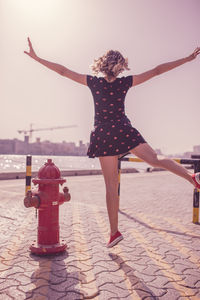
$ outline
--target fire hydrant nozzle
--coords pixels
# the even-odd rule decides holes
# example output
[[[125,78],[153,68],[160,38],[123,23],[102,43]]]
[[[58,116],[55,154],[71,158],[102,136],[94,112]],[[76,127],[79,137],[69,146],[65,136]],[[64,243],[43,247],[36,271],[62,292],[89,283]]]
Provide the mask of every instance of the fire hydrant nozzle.
[[[70,202],[71,196],[69,193],[69,189],[65,186],[63,189],[64,195],[64,197],[67,203],[69,200]]]
[[[35,195],[33,196],[31,191],[28,191],[26,197],[24,199],[24,203],[25,207],[32,207],[39,208],[40,204],[40,200],[39,195]]]

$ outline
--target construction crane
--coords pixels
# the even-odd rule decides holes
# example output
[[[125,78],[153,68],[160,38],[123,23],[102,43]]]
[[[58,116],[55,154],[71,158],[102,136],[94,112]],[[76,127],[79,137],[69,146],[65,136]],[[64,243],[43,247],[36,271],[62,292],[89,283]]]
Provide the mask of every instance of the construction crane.
[[[70,128],[77,127],[77,125],[60,126],[51,127],[47,128],[37,128],[35,129],[31,126],[33,126],[32,122],[30,125],[30,129],[28,130],[18,130],[18,132],[19,134],[24,133],[24,136],[28,136],[28,138],[31,142],[32,137],[32,133],[36,131],[46,131],[58,129]]]

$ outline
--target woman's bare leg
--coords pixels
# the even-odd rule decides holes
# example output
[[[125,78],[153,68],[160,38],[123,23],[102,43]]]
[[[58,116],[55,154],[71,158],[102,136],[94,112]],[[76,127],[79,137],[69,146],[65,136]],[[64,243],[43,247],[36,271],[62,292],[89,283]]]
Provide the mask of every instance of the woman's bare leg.
[[[114,235],[118,230],[118,213],[119,207],[118,186],[118,156],[104,156],[106,157],[101,157],[99,158],[103,174],[106,187],[106,197],[107,209],[109,218],[111,233],[111,235]]]
[[[159,156],[156,153],[147,143],[145,143],[139,145],[135,148],[130,151],[132,153],[149,164],[155,167],[158,167],[166,169],[174,173],[179,176],[183,177],[195,186],[195,184],[192,178],[192,173],[181,165],[176,162],[173,160],[165,157]]]

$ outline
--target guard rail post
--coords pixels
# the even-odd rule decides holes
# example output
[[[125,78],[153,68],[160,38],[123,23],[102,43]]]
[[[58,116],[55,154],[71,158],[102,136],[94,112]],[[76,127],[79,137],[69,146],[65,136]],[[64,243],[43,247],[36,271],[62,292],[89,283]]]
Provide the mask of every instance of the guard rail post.
[[[195,188],[194,187],[193,198],[193,223],[195,224],[199,224],[199,189]],[[195,162],[194,160],[194,173],[200,172],[200,160],[196,160]]]
[[[32,172],[31,174],[32,161],[32,157],[31,155],[27,155],[26,158],[26,181],[25,192],[25,196],[30,189],[31,191],[31,180]]]
[[[121,161],[122,160],[118,159],[118,198],[120,201],[120,187],[121,173]]]

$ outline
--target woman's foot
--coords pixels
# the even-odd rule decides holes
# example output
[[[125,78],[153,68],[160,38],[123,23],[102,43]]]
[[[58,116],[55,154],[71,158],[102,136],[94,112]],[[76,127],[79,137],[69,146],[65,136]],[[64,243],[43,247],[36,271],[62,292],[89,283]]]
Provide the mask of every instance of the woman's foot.
[[[198,173],[192,174],[192,178],[195,184],[196,188],[200,189],[200,172]]]
[[[110,236],[110,239],[107,245],[107,248],[110,248],[114,246],[120,241],[124,238],[123,237],[122,235],[118,230],[115,234]]]

